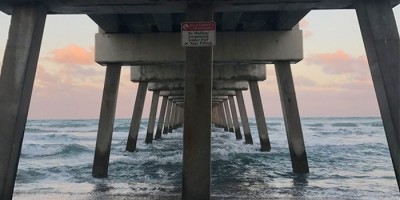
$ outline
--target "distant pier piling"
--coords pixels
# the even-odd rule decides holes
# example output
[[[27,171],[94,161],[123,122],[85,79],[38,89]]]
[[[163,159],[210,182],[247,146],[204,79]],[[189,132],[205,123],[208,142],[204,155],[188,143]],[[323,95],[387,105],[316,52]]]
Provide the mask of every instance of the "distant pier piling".
[[[243,97],[242,92],[241,90],[236,90],[237,104],[238,102],[239,111],[241,118],[244,135],[246,144],[253,144],[253,141],[251,133],[248,119]]]
[[[154,134],[154,130],[156,119],[157,110],[159,98],[160,91],[153,91],[150,114],[149,115],[147,132],[145,142],[147,144],[152,143],[153,138]]]
[[[164,134],[168,134],[169,127],[171,115],[172,107],[172,101],[170,100],[168,100],[167,111],[164,124],[163,133]]]
[[[169,97],[164,96],[162,102],[159,117],[159,119],[156,132],[155,139],[161,139],[162,132],[165,119],[167,106],[168,98]]]
[[[149,82],[140,82],[138,87],[134,108],[129,133],[127,143],[126,150],[132,152],[136,150],[136,147],[138,135],[140,127],[141,119],[145,100],[148,83]]]
[[[228,100],[226,100],[228,99],[224,100],[223,104],[224,104],[225,111],[227,118],[229,128],[229,132],[234,132],[234,128],[232,119],[231,112],[229,106]]]
[[[232,96],[227,97],[229,98],[229,102],[231,110],[233,121],[235,132],[236,139],[240,140],[241,139],[242,139],[241,131],[240,129],[240,125],[238,119],[236,108],[234,100],[234,97]]]
[[[270,141],[269,139],[266,121],[262,104],[261,97],[257,81],[249,81],[249,86],[252,99],[253,106],[257,125],[258,131],[261,147],[261,151],[270,151],[271,149]]]

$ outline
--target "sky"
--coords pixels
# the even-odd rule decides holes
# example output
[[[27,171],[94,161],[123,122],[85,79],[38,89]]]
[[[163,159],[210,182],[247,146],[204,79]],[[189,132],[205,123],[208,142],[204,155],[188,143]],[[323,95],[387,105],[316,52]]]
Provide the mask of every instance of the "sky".
[[[312,11],[301,21],[300,26],[303,31],[304,39],[304,58],[301,62],[292,65],[292,69],[297,97],[298,104],[301,117],[347,117],[380,116],[359,27],[356,15],[354,10],[325,10],[321,11]],[[98,30],[97,25],[84,15],[49,15],[47,18],[32,96],[28,119],[97,119],[99,115],[106,68],[94,63],[94,35]],[[267,65],[267,80],[259,83],[265,117],[281,117],[282,113],[277,83],[273,65]],[[121,73],[121,78],[117,105],[116,118],[131,118],[138,84],[130,82],[130,67],[124,66]],[[7,40],[10,17],[0,12],[0,65],[2,61]],[[247,112],[250,117],[254,116],[253,108],[249,91],[244,91]],[[148,117],[150,108],[151,92],[147,92],[145,107],[143,113],[144,118]],[[396,6],[394,10],[398,28],[400,26],[400,6]]]

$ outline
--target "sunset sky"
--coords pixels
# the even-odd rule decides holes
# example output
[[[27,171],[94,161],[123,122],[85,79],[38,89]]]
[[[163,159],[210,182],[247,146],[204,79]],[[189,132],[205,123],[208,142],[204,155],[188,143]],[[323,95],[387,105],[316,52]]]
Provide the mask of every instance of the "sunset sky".
[[[292,66],[300,114],[303,117],[368,116],[379,116],[379,112],[355,11],[351,10],[312,11],[301,22],[300,26],[304,35],[304,60]],[[85,15],[65,15],[63,16],[48,16],[43,39],[29,114],[29,119],[95,119],[99,117],[105,71],[105,67],[100,66],[94,62],[94,35],[99,28]],[[267,80],[259,83],[266,117],[280,117],[282,114],[274,67],[273,65],[267,65]],[[137,84],[130,82],[129,74],[130,70],[126,65],[122,71],[116,114],[116,118],[131,118],[134,102],[136,94]],[[8,35],[8,29],[10,22],[10,17],[0,12],[0,63],[2,61]],[[254,116],[249,92],[245,91],[246,108],[250,116]],[[143,117],[148,118],[151,95],[148,91]],[[394,8],[398,27],[400,27],[400,5]]]

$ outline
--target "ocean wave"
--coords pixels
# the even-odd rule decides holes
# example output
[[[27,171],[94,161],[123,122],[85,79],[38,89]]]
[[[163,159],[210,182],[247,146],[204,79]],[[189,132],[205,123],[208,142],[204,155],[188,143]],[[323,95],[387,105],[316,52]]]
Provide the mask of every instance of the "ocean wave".
[[[356,123],[332,123],[331,126],[336,127],[356,127],[359,125]]]
[[[35,169],[18,169],[16,180],[17,183],[32,183],[42,179],[46,179],[48,177],[47,173],[41,170]]]
[[[212,199],[261,199],[266,198],[289,199],[395,199],[399,197],[386,140],[378,118],[355,118],[317,119],[304,120],[304,140],[311,172],[303,177],[293,173],[283,120],[268,120],[268,131],[271,127],[275,130],[269,133],[272,148],[271,152],[259,152],[260,146],[256,123],[250,123],[254,145],[244,145],[244,140],[236,140],[235,135],[214,127],[211,136]],[[78,199],[73,195],[80,194],[96,195],[84,199],[93,199],[116,198],[125,199],[140,196],[151,200],[153,196],[165,194],[169,195],[180,194],[182,182],[182,152],[183,146],[182,129],[174,130],[173,134],[163,135],[163,140],[154,140],[151,145],[143,143],[147,128],[146,120],[142,121],[136,151],[132,153],[125,150],[127,132],[129,129],[130,119],[125,120],[116,120],[114,132],[122,131],[113,136],[108,177],[104,179],[92,178],[92,165],[96,139],[96,132],[86,134],[86,130],[97,129],[96,123],[92,120],[81,124],[92,124],[84,127],[49,128],[47,124],[61,122],[47,121],[41,126],[36,123],[28,128],[56,130],[52,133],[30,134],[25,138],[22,157],[19,167],[16,187],[17,195],[24,195],[28,192],[48,195],[49,192],[71,195],[64,199]],[[42,199],[33,197],[28,194],[26,199]],[[79,144],[71,146],[73,142]],[[89,189],[83,187],[87,184]]]
[[[322,127],[325,125],[321,123],[313,123],[311,124],[305,124],[305,126],[314,127]]]
[[[86,152],[91,152],[92,150],[86,147],[76,144],[66,144],[68,145],[60,144],[28,144],[23,146],[21,154],[22,157],[30,158],[37,157],[53,156],[57,155],[70,156],[74,156],[81,153]]]
[[[372,122],[366,123],[361,123],[366,126],[377,127],[383,127],[383,125],[382,121],[376,121]]]
[[[28,127],[25,128],[25,133],[44,133],[55,132],[52,130],[48,130],[40,128]]]
[[[130,124],[120,124],[116,126],[115,126],[113,130],[115,132],[129,132],[130,126]]]
[[[281,126],[282,124],[283,123],[271,122],[267,122],[267,125],[270,126]]]
[[[69,121],[52,121],[54,122],[47,125],[48,127],[57,128],[62,128],[79,127],[86,127],[95,125],[99,122],[95,121],[79,120],[73,120]]]

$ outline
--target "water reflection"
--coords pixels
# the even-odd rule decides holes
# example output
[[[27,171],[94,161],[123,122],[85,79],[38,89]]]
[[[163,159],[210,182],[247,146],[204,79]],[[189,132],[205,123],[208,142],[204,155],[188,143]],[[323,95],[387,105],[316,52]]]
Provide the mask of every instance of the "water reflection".
[[[305,199],[306,197],[306,189],[308,185],[308,180],[307,182],[308,176],[308,174],[294,174],[293,180],[292,183],[293,185],[292,190],[292,194],[293,198],[298,199]]]
[[[93,190],[90,194],[90,198],[89,196],[88,200],[109,200],[114,199],[113,196],[112,194],[111,196],[111,191],[115,188],[110,185],[104,182],[100,183],[96,183],[94,186]]]

